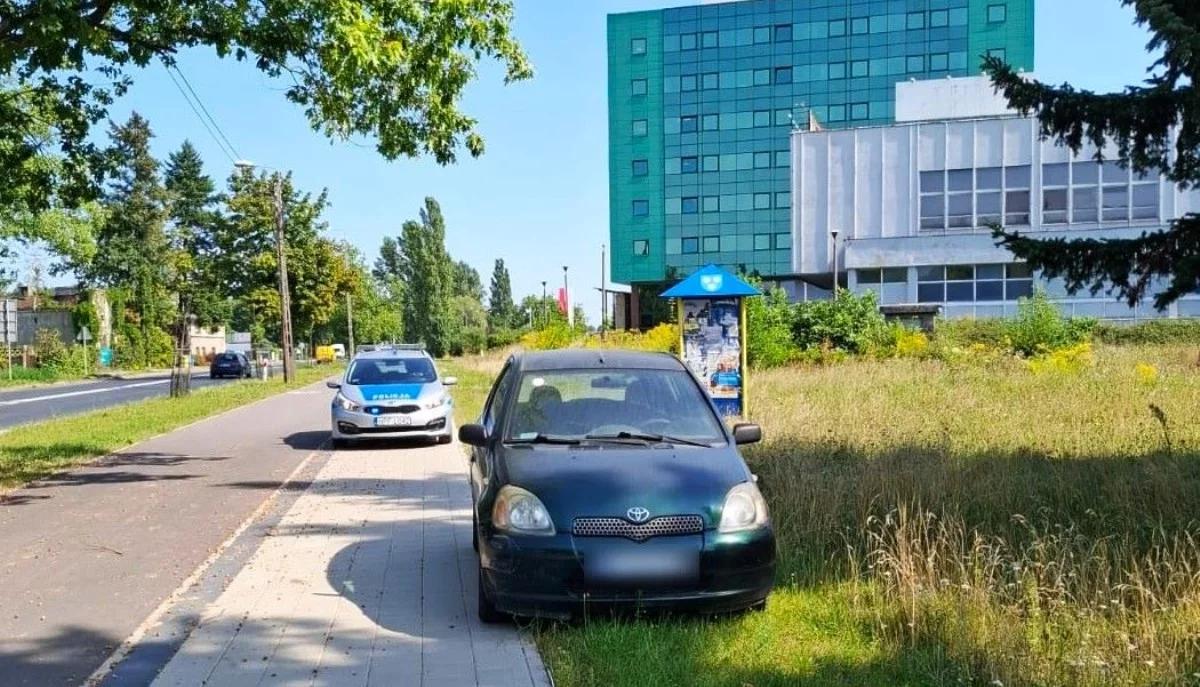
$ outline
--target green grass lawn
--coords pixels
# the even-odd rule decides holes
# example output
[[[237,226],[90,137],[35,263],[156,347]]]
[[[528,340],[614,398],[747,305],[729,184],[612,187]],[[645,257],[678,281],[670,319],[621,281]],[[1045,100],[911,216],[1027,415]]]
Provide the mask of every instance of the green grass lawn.
[[[82,463],[145,439],[206,417],[284,391],[281,377],[277,376],[267,382],[248,380],[197,389],[181,400],[162,397],[48,421],[18,426],[0,436],[0,492]],[[340,371],[341,367],[297,368],[297,384],[312,383]]]
[[[991,358],[958,364],[913,360],[863,361],[825,367],[796,367],[753,373],[750,377],[753,418],[763,425],[767,440],[745,452],[768,498],[781,547],[778,586],[765,612],[721,619],[633,620],[595,619],[574,625],[538,627],[537,641],[558,685],[1179,685],[1200,683],[1200,425],[1200,375],[1194,347],[1101,347],[1092,366],[1077,372],[1033,372],[1022,360]],[[500,361],[483,357],[442,365],[460,376],[459,422],[472,418]]]

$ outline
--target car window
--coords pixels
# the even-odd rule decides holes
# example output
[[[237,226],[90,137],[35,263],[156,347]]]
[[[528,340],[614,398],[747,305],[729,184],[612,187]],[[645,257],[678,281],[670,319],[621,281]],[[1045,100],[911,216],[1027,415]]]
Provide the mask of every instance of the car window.
[[[724,435],[710,404],[689,374],[681,370],[591,370],[530,371],[522,375],[516,398],[516,407],[509,422],[507,438],[511,440],[531,437],[537,434],[580,437],[592,434],[617,434],[621,432],[668,435],[705,442],[724,441]]]
[[[437,379],[436,371],[431,361],[425,358],[372,358],[370,359],[356,360],[352,365],[347,377],[350,385],[412,384],[421,384],[433,382]]]
[[[482,417],[482,424],[490,431],[494,428],[496,418],[502,416],[507,397],[509,396],[515,375],[513,366],[510,361],[504,368],[498,378],[490,398],[489,398]]]

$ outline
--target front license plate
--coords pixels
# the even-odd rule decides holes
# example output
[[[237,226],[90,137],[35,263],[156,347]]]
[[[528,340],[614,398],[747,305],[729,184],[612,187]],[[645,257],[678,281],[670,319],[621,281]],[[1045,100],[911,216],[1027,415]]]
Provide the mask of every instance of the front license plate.
[[[699,576],[699,553],[696,541],[691,537],[661,537],[640,544],[628,541],[611,541],[602,546],[589,547],[584,560],[585,580],[590,584],[631,587],[676,585],[695,582]]]
[[[375,417],[375,427],[410,426],[412,423],[411,417],[399,416],[391,416],[387,417]]]

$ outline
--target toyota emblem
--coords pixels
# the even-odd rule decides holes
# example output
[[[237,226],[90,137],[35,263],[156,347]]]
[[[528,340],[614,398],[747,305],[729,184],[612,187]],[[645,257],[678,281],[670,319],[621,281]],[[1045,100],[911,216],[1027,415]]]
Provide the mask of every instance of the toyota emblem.
[[[643,523],[649,519],[650,513],[645,507],[632,507],[627,512],[627,516],[629,520],[635,523]]]

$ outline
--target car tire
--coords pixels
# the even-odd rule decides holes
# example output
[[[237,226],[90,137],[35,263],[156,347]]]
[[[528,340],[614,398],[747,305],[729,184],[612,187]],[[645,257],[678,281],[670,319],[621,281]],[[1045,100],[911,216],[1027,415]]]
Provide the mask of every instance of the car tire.
[[[750,606],[747,611],[751,613],[760,613],[765,612],[767,605],[767,601],[768,600],[764,599]]]
[[[483,580],[483,573],[482,566],[479,566],[478,575],[478,617],[481,622],[487,624],[496,624],[511,621],[512,617],[498,610],[492,602],[487,596],[485,586]]]
[[[437,436],[437,443],[441,445],[449,444],[452,440],[452,436],[449,434],[444,435]]]
[[[341,438],[333,438],[331,442],[332,448],[336,450],[344,450],[349,448],[350,444],[348,440]]]

